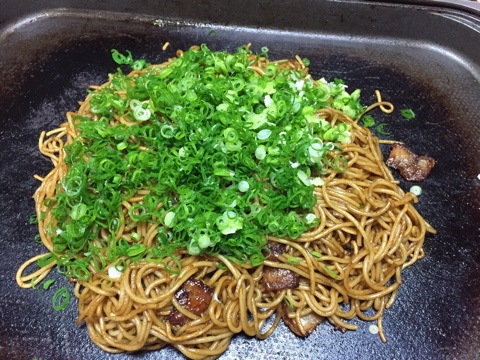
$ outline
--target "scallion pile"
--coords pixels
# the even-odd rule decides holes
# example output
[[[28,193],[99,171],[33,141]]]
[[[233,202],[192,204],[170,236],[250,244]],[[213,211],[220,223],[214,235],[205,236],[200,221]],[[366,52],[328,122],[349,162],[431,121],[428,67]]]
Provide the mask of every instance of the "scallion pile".
[[[75,116],[73,120],[80,135],[64,149],[67,155],[65,161],[69,169],[60,184],[55,197],[45,200],[56,220],[55,226],[48,226],[59,269],[69,275],[86,281],[90,276],[89,264],[93,263],[97,272],[121,258],[116,268],[123,269],[125,260],[137,261],[141,259],[156,262],[182,248],[192,255],[207,254],[221,254],[237,262],[249,261],[255,266],[263,263],[267,234],[294,239],[319,223],[312,210],[317,199],[312,190],[323,183],[322,177],[329,168],[339,172],[344,171],[348,163],[341,153],[341,146],[350,142],[350,126],[339,121],[335,126],[315,114],[320,108],[333,107],[355,119],[364,109],[359,102],[360,90],[348,93],[342,81],[315,80],[303,69],[288,69],[284,62],[267,62],[268,48],[256,56],[245,46],[232,53],[211,51],[206,45],[184,52],[183,56],[161,65],[149,65],[144,61],[133,61],[130,53],[126,56],[113,50],[114,61],[134,67],[136,72],[125,74],[120,70],[110,76],[110,83],[91,93],[90,106],[91,116]],[[142,222],[159,224],[153,245],[146,246],[139,235],[131,229]],[[122,203],[140,194],[143,199],[129,207],[127,216],[121,211]],[[125,235],[115,240],[115,235],[122,226]],[[256,64],[263,61],[267,64],[260,72]],[[119,117],[128,120],[123,124],[119,122]]]

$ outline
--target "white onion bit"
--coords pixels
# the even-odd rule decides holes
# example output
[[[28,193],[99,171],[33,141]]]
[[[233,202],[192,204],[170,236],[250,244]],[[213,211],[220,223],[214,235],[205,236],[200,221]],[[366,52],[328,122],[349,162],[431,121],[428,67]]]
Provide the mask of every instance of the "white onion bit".
[[[304,171],[300,170],[298,170],[297,174],[298,178],[302,181],[304,185],[309,186],[311,186],[311,182],[310,180]]]
[[[369,326],[369,332],[374,335],[377,334],[378,334],[379,330],[377,326],[372,324],[372,325]]]
[[[114,265],[112,266],[110,266],[108,270],[108,276],[113,279],[119,279],[121,276],[122,272],[118,270],[117,269]],[[123,268],[124,267],[118,266],[119,269],[122,270]]]
[[[422,188],[420,186],[416,185],[415,185],[410,188],[410,192],[417,196],[421,195],[422,193]]]
[[[249,183],[247,181],[241,180],[243,181],[240,181],[238,185],[239,191],[244,192],[248,191],[249,187]]]
[[[324,181],[323,179],[319,177],[317,177],[309,179],[311,180],[311,184],[315,185],[316,186],[322,186],[324,185]]]
[[[260,131],[259,131],[257,135],[257,138],[260,140],[265,140],[269,138],[272,132],[270,129],[264,129]]]
[[[164,219],[165,224],[167,227],[171,227],[173,223],[173,221],[175,217],[175,213],[170,211],[165,216],[165,221]]]
[[[264,99],[265,106],[268,107],[273,104],[273,101],[270,95],[266,95]]]

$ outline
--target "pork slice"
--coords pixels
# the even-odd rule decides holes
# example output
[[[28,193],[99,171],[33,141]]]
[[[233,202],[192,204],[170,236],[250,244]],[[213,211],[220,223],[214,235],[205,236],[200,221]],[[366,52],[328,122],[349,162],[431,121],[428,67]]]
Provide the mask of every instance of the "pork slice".
[[[398,169],[401,175],[408,181],[423,181],[429,174],[435,164],[435,160],[433,158],[426,156],[418,156],[408,149],[402,144],[398,143],[394,143],[389,156],[386,162],[387,166]]]
[[[291,289],[298,288],[300,281],[300,276],[292,270],[280,268],[276,268],[265,265],[263,269],[262,281],[264,288],[268,291],[277,291],[287,289]]]
[[[185,282],[175,294],[175,297],[180,305],[187,310],[192,313],[199,316],[209,307],[213,294],[213,289],[200,280],[190,279]],[[173,309],[166,319],[168,321],[173,325],[183,325],[189,320],[186,316],[176,309]]]
[[[305,334],[302,333],[298,324],[295,317],[290,317],[289,314],[293,315],[295,311],[288,306],[284,301],[282,304],[282,318],[284,322],[290,329],[294,333],[298,336],[302,337],[306,337],[312,333],[316,328],[325,318],[321,316],[312,311],[312,312],[299,318],[303,327],[306,332]]]
[[[270,253],[266,260],[277,262],[279,262],[278,256],[286,252],[286,245],[279,243],[275,241],[269,240],[266,245],[266,246],[270,251]],[[267,255],[267,252],[264,252],[264,255]]]

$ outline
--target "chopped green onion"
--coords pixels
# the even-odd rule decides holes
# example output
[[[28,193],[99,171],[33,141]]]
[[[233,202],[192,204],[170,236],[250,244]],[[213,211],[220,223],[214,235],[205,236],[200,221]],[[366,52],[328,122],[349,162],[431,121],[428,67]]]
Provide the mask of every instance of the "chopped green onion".
[[[303,170],[298,170],[297,175],[298,177],[305,186],[311,186],[311,182],[307,175],[306,174]]]
[[[202,249],[204,249],[212,245],[212,242],[209,236],[207,235],[201,235],[198,240],[198,246]]]
[[[335,171],[340,172],[344,172],[347,170],[348,164],[348,160],[342,155],[340,154],[336,156],[335,157],[332,162],[332,167]]]
[[[338,277],[338,276],[334,271],[330,269],[331,268],[327,266],[329,265],[325,265],[324,268],[327,272],[332,278],[337,279]]]
[[[361,90],[360,89],[356,89],[355,91],[350,94],[350,98],[355,101],[359,99],[361,92]]]
[[[265,130],[261,130],[257,135],[257,138],[260,140],[267,140],[270,136],[272,132],[272,131],[268,129],[263,129]]]
[[[255,151],[255,156],[258,160],[262,160],[265,159],[266,155],[266,150],[265,146],[261,145],[257,147]]]
[[[187,247],[187,252],[191,255],[196,256],[194,255],[199,255],[201,252],[201,250],[199,246],[193,243],[193,240]]]
[[[321,258],[322,256],[322,254],[318,252],[314,251],[310,251],[310,254],[315,257],[317,258]]]
[[[373,126],[374,126],[375,122],[374,118],[372,116],[368,115],[367,115],[362,118],[363,125],[364,127],[369,128]]]
[[[123,150],[127,148],[128,144],[124,141],[118,144],[117,145],[117,149],[119,150]]]
[[[141,70],[149,64],[144,60],[142,59],[131,62],[133,63],[131,65],[131,66],[133,70]]]
[[[112,49],[112,57],[113,59],[116,63],[121,65],[128,64],[129,61],[126,56],[125,56],[118,51],[119,50]]]
[[[239,139],[239,135],[237,131],[234,129],[230,127],[224,130],[223,133],[226,142],[235,142]]]
[[[72,210],[70,214],[72,220],[78,220],[82,218],[82,217],[86,215],[88,208],[84,203],[79,203],[72,207]]]
[[[38,278],[39,277],[34,276],[30,281],[30,282],[32,289],[36,289],[35,281],[36,282]]]
[[[90,277],[90,274],[87,268],[83,266],[79,265],[74,267],[72,272],[72,277],[76,279],[84,281],[88,281]]]
[[[49,288],[55,281],[54,279],[48,279],[50,280],[46,280],[43,284],[43,288],[44,290],[48,290]]]
[[[52,300],[52,304],[55,311],[61,311],[65,309],[68,305],[70,301],[70,294],[66,287],[62,287],[54,293]]]
[[[315,80],[302,71],[285,68],[276,63],[269,63],[261,76],[252,67],[252,52],[244,46],[234,53],[212,51],[205,44],[184,52],[182,57],[173,60],[167,65],[157,65],[146,71],[124,74],[120,70],[110,76],[110,85],[91,92],[89,116],[74,116],[73,122],[80,135],[64,148],[67,171],[54,198],[43,201],[53,219],[47,231],[53,242],[53,254],[41,258],[38,263],[44,266],[56,260],[60,273],[83,280],[112,267],[118,272],[124,271],[127,261],[135,262],[142,259],[154,263],[163,263],[166,270],[174,274],[179,272],[180,264],[173,255],[179,248],[193,255],[224,255],[233,262],[260,265],[264,260],[267,239],[270,234],[295,239],[319,222],[312,210],[317,200],[313,186],[323,186],[328,167],[344,172],[348,164],[341,145],[351,142],[351,126],[342,122],[332,124],[318,116],[318,110],[327,107],[338,108],[354,119],[364,112],[358,89],[349,94],[342,80]],[[133,60],[131,52],[122,53],[112,49],[112,57],[117,64],[140,69],[148,65],[144,60]],[[142,237],[134,230],[137,225],[156,224],[157,232],[148,249],[142,242]],[[127,212],[121,211],[122,203],[137,195],[140,190],[144,193],[142,201],[132,203]],[[116,240],[116,235],[122,227],[128,235]],[[268,49],[263,48],[256,58],[267,57]],[[310,60],[303,59],[304,66],[310,66]],[[116,122],[119,116],[125,119],[125,123]]]
[[[175,217],[175,213],[173,212],[168,212],[165,216],[164,222],[166,227],[172,227]]]
[[[168,125],[163,125],[160,130],[161,135],[165,138],[169,139],[173,137],[174,135],[174,129],[172,126]]]
[[[216,219],[216,224],[221,233],[225,235],[232,234],[243,228],[243,218],[239,216],[233,211],[225,211],[224,214]]]
[[[29,223],[33,225],[34,224],[38,224],[38,220],[37,215],[31,215],[29,219]]]
[[[267,65],[264,71],[265,71],[265,76],[269,77],[267,78],[272,78],[276,75],[278,71],[278,67],[273,64],[268,64],[270,65]],[[269,99],[271,100],[271,98],[269,95]],[[268,106],[267,104],[264,105]],[[266,96],[265,98],[267,98]]]
[[[132,110],[136,110],[135,109],[142,106],[142,102],[136,99],[132,99],[132,101],[131,99],[129,105]]]
[[[386,135],[391,135],[391,133],[383,131],[383,128],[388,125],[386,123],[382,123],[380,124],[375,128],[376,132],[382,135],[388,136]]]
[[[141,70],[149,64],[146,61],[142,59],[138,60],[133,60],[131,52],[127,50],[127,56],[121,54],[118,50],[112,49],[112,57],[115,62],[120,65],[127,65],[131,66],[133,70]]]
[[[164,262],[163,264],[166,271],[167,271],[171,274],[176,274],[176,275],[180,274],[180,273],[182,266],[180,262],[176,256],[175,255],[171,255],[171,258],[175,264],[177,268],[176,269],[172,269],[168,264]]]
[[[253,254],[250,258],[250,262],[252,266],[258,266],[262,264],[264,262],[265,258],[262,254],[263,253],[256,253],[258,254]]]
[[[291,264],[296,265],[300,264],[300,259],[295,257],[289,257],[288,259],[288,263]]]
[[[413,120],[411,119],[415,118],[415,113],[410,109],[403,109],[401,110],[401,114],[405,119],[409,120]]]
[[[126,267],[126,263],[124,259],[120,259],[119,262],[118,260],[114,266],[114,267],[116,271],[122,272],[124,271]]]
[[[291,298],[287,293],[284,298],[285,301],[287,305],[288,306],[293,309],[294,307],[294,306],[293,302]]]
[[[139,255],[143,254],[146,250],[146,246],[143,244],[134,244],[136,245],[132,245],[127,251],[127,255],[132,258],[134,258]]]
[[[48,253],[36,261],[39,268],[42,268],[48,265],[56,259],[53,253]]]
[[[145,121],[149,119],[151,115],[151,111],[148,109],[144,109],[141,107],[137,107],[134,111],[134,116],[136,120],[141,121]]]

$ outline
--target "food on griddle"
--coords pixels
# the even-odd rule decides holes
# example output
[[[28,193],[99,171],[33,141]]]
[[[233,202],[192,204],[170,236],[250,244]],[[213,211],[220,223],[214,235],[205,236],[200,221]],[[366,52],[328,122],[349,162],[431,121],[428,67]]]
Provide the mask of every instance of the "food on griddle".
[[[262,277],[262,283],[266,291],[275,291],[287,289],[293,289],[298,287],[300,282],[300,276],[293,271],[288,269],[280,268],[264,265]],[[287,249],[286,245],[273,241],[268,241],[266,245],[268,252],[266,251],[263,253],[269,253],[265,260],[275,262],[281,262],[279,256],[285,253]]]
[[[173,325],[185,325],[190,319],[182,313],[180,308],[199,316],[207,310],[211,301],[213,293],[213,289],[204,283],[202,280],[188,279],[175,294],[175,299],[177,300],[178,306],[174,308],[166,319],[168,321]]]
[[[283,322],[287,325],[290,330],[298,336],[302,337],[306,337],[311,334],[324,319],[324,317],[319,315],[315,312],[311,311],[305,314],[299,314],[295,311],[295,307],[287,304],[287,302],[282,302],[282,318]]]
[[[55,264],[68,277],[74,280],[79,312],[77,323],[84,323],[93,342],[105,351],[113,353],[160,349],[169,343],[190,359],[216,358],[226,350],[234,334],[242,332],[261,339],[268,337],[282,319],[299,337],[309,335],[325,318],[338,329],[356,330],[353,318],[377,321],[381,340],[386,340],[381,326],[384,312],[393,302],[400,287],[402,271],[424,256],[422,247],[426,232],[435,232],[414,209],[412,193],[404,194],[382,160],[378,139],[357,122],[366,108],[359,103],[360,89],[349,93],[342,81],[315,80],[308,71],[309,59],[271,61],[266,48],[256,55],[246,45],[233,54],[211,50],[204,45],[194,47],[159,65],[150,65],[113,51],[115,61],[135,68],[129,75],[118,71],[102,86],[93,86],[78,110],[67,114],[67,122],[40,137],[40,151],[51,159],[55,168],[43,179],[34,196],[40,236],[49,253],[39,256],[42,268],[32,275],[22,275],[30,259],[17,272],[17,283],[26,288],[37,285]],[[378,98],[380,110],[389,104]]]
[[[415,154],[401,143],[393,143],[391,151],[386,162],[387,166],[398,169],[403,178],[408,181],[424,181],[435,164],[435,160],[433,158],[426,156],[419,156]]]

